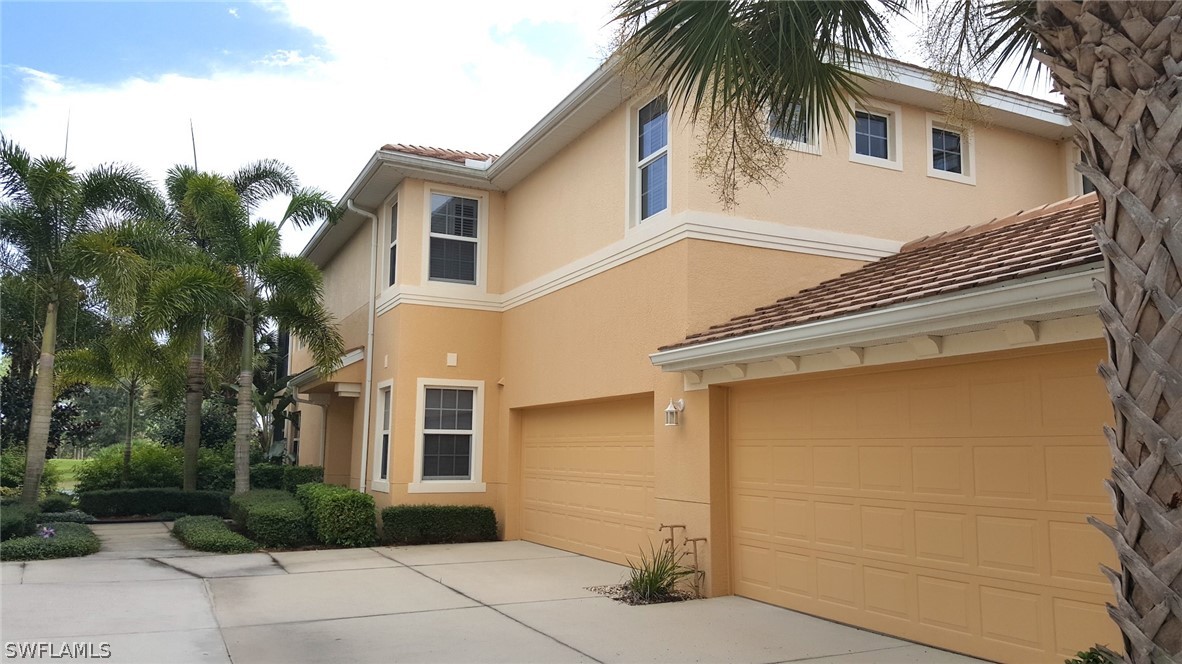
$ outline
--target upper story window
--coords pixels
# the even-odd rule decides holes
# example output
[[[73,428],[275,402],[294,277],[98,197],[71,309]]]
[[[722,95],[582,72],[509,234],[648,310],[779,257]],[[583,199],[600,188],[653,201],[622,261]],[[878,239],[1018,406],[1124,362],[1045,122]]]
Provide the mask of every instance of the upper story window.
[[[887,160],[890,154],[889,127],[890,120],[888,116],[865,111],[857,111],[855,115],[855,150],[857,154]]]
[[[474,199],[442,194],[431,194],[431,205],[429,251],[429,280],[475,284],[477,271],[479,201]]]
[[[929,114],[927,122],[928,126],[928,151],[929,155],[928,176],[969,184],[975,184],[974,141],[972,130],[946,124],[940,117]]]
[[[769,136],[774,140],[786,144],[789,149],[817,154],[820,154],[819,132],[816,127],[803,124],[800,117],[800,108],[799,104],[793,104],[791,112],[786,116],[771,110],[768,115]]]
[[[959,174],[963,174],[962,143],[962,137],[960,133],[938,128],[932,128],[932,166],[935,170]]]
[[[662,96],[655,99],[640,109],[638,113],[638,137],[637,165],[639,181],[639,196],[640,200],[639,219],[642,221],[668,208],[668,111],[666,98]]]
[[[898,170],[902,170],[901,127],[901,108],[895,105],[877,101],[872,104],[857,108],[849,125],[850,161]]]
[[[388,274],[388,285],[392,285],[396,283],[397,279],[397,255],[398,233],[398,203],[396,202],[391,205],[390,212]]]

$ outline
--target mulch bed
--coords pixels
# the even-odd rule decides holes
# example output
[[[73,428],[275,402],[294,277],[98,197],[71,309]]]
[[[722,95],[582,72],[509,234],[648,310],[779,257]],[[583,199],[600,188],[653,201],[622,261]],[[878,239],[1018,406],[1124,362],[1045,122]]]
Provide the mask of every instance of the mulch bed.
[[[623,603],[635,606],[642,605],[678,602],[697,599],[691,592],[678,591],[655,598],[648,599],[641,597],[628,589],[623,583],[615,585],[608,585],[587,587],[586,589]]]

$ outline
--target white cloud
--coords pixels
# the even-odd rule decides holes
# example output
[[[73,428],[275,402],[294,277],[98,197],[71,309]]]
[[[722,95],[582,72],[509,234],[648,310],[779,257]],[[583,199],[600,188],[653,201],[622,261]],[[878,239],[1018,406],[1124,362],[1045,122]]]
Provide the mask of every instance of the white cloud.
[[[231,16],[235,18],[239,18],[239,11],[236,7],[232,7],[227,10],[227,13]]]
[[[258,158],[273,157],[293,165],[305,185],[319,186],[335,196],[342,194],[375,149],[388,142],[405,142],[490,152],[502,152],[598,65],[599,55],[611,32],[607,24],[610,1],[569,3],[528,0],[428,3],[360,3],[293,0],[275,9],[279,17],[314,33],[324,44],[323,52],[277,51],[250,68],[216,72],[201,78],[171,74],[152,79],[134,78],[103,86],[64,80],[50,72],[19,69],[25,81],[23,101],[0,118],[0,129],[34,154],[61,154],[66,117],[70,116],[70,159],[83,168],[106,162],[135,163],[160,180],[170,165],[192,161],[189,121],[195,126],[198,164],[203,169],[229,171]],[[511,37],[513,27],[524,22],[545,29],[561,30],[567,50],[584,56],[557,58]],[[311,235],[311,230],[285,234],[285,249],[297,252]]]

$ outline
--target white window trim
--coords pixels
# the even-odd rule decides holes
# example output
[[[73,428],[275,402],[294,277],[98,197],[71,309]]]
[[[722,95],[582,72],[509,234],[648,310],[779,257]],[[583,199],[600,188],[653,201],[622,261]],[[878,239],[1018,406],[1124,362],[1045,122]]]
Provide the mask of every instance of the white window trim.
[[[964,128],[952,125],[947,122],[945,117],[934,114],[927,113],[926,131],[928,176],[969,185],[976,185],[975,133],[972,127]],[[956,133],[961,136],[961,159],[963,172],[959,174],[936,169],[933,164],[934,156],[933,129],[939,129],[947,132]]]
[[[489,199],[487,193],[468,189],[432,185],[427,187],[424,198],[421,282],[444,295],[448,291],[470,294],[475,287],[487,291],[488,243],[488,217]],[[433,235],[430,230],[431,218],[431,199],[434,194],[466,198],[476,200],[478,204],[477,231],[477,254],[476,279],[475,284],[451,281],[435,280],[430,278],[430,240]],[[456,236],[446,236],[453,239],[470,240]]]
[[[851,113],[848,120],[849,160],[856,163],[901,171],[903,167],[902,108],[898,105],[875,100],[866,102],[855,107],[854,111],[860,111],[888,117],[887,139],[888,143],[888,159],[883,159],[857,153],[856,148],[856,115]]]
[[[486,485],[482,480],[485,381],[473,380],[418,378],[416,390],[416,411],[413,482],[408,485],[408,493],[480,493],[486,491]],[[474,389],[473,406],[473,419],[470,480],[423,480],[423,468],[425,404],[425,393],[428,388],[453,388],[456,387]]]
[[[1082,152],[1075,144],[1069,144],[1067,152],[1066,172],[1067,178],[1067,193],[1069,197],[1079,196],[1084,194],[1083,183],[1085,176],[1074,168],[1076,165],[1082,162]]]
[[[375,393],[377,404],[373,429],[372,453],[374,461],[370,489],[381,492],[389,493],[391,472],[389,466],[393,466],[394,450],[393,428],[394,422],[394,401],[393,380],[389,379],[376,384],[376,389]],[[383,433],[381,429],[383,414],[381,410],[384,404],[381,397],[384,390],[390,390],[390,423],[391,429],[385,432],[389,435],[389,455],[387,461],[387,479],[381,479],[381,437]]]
[[[649,224],[669,216],[671,212],[673,197],[672,119],[672,110],[669,105],[669,96],[663,93],[640,98],[640,101],[629,106],[628,110],[627,137],[626,190],[628,194],[626,198],[626,230]],[[666,144],[663,150],[655,152],[642,162],[639,159],[638,137],[639,133],[639,111],[661,96],[665,96],[667,105],[666,118]],[[662,155],[667,155],[666,188],[666,205],[664,209],[641,220],[641,200],[640,196],[641,182],[641,169]]]
[[[810,140],[806,141],[798,141],[790,140],[775,136],[772,132],[773,128],[771,125],[771,113],[769,110],[768,117],[768,134],[772,141],[784,146],[786,149],[798,152],[820,156],[822,153],[822,143],[821,139],[822,131],[820,124],[815,122],[809,129]]]
[[[401,233],[398,227],[398,216],[394,213],[399,204],[398,196],[394,195],[384,205],[385,214],[388,218],[386,237],[384,239],[386,246],[384,260],[385,268],[383,272],[384,282],[383,289],[397,286],[401,282],[397,273],[398,265],[394,266],[396,271],[392,283],[390,279],[390,248],[397,248]]]

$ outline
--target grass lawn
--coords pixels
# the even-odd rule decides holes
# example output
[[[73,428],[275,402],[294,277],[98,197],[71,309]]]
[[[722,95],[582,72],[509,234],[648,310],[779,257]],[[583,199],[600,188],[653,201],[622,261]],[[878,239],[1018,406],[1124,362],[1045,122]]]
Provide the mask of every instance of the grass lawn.
[[[86,461],[83,459],[63,459],[60,458],[47,460],[47,465],[53,466],[59,471],[60,481],[58,487],[59,490],[73,490],[76,483],[76,473],[81,464]]]

